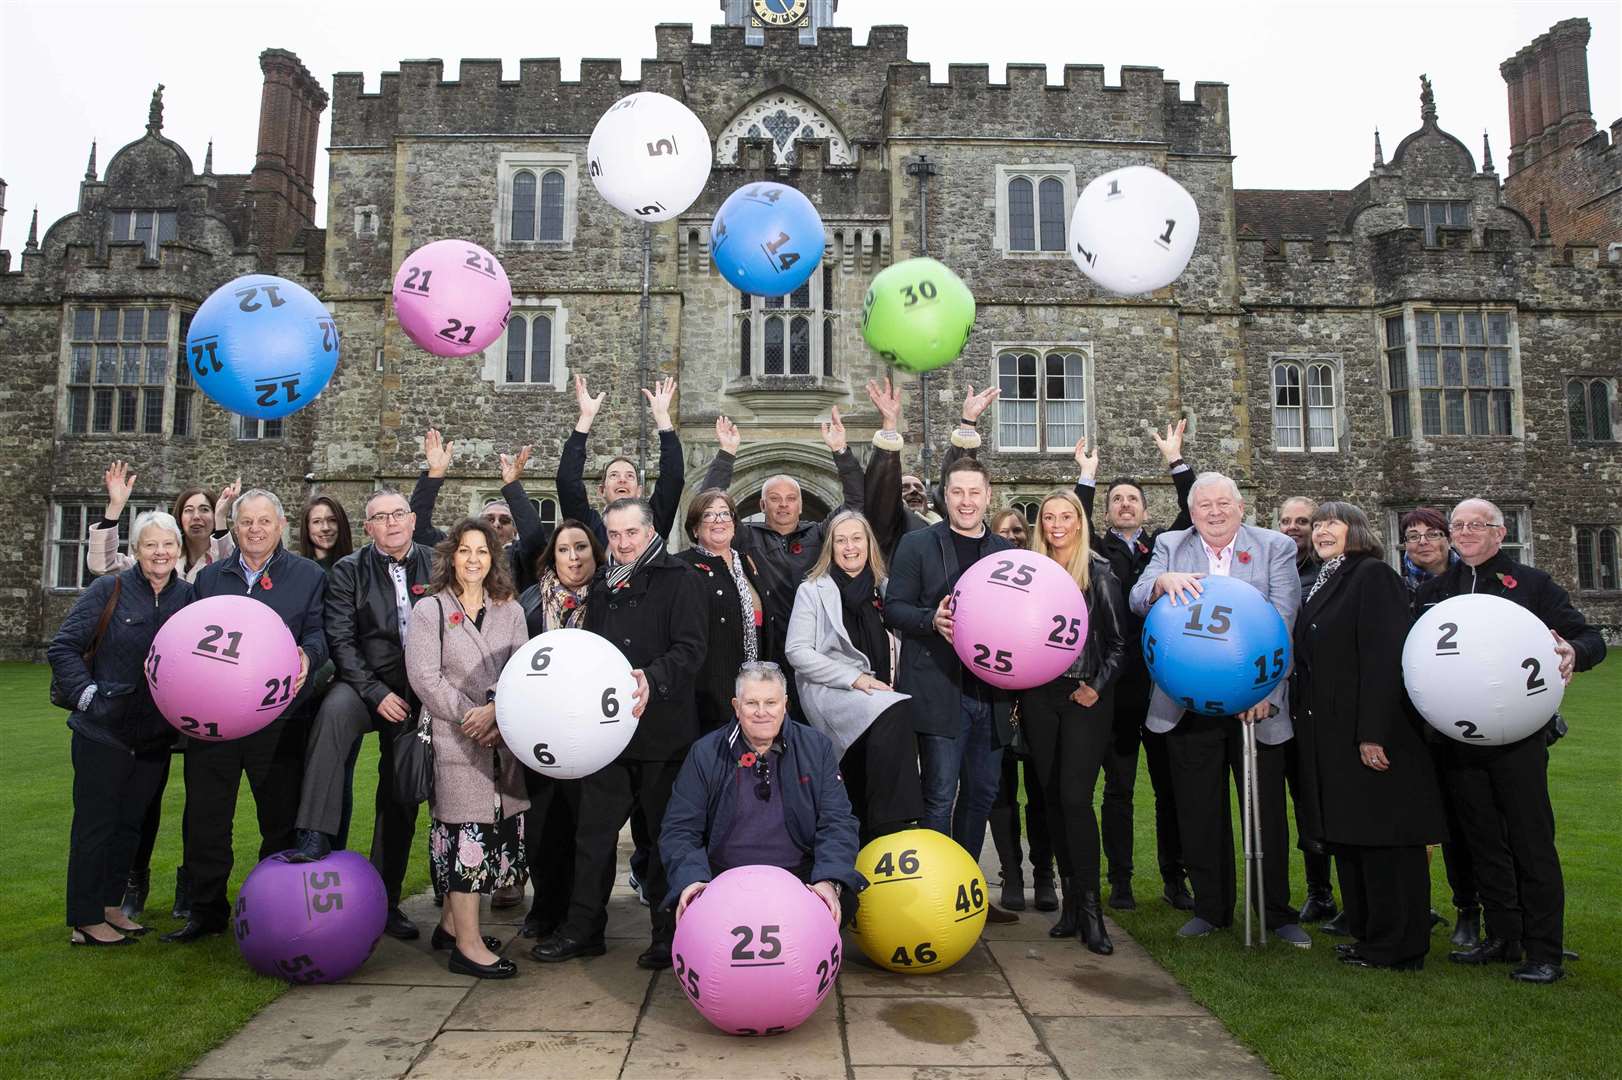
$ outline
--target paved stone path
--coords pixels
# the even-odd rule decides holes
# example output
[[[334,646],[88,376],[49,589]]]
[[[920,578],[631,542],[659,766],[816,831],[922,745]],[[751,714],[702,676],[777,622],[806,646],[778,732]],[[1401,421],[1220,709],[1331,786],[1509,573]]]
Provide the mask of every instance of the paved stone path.
[[[501,938],[521,971],[512,981],[485,982],[448,973],[445,954],[431,952],[427,938],[438,916],[430,895],[414,897],[404,907],[424,930],[416,943],[384,938],[364,968],[346,983],[293,988],[185,1074],[196,1080],[275,1078],[294,1080],[549,1078],[592,1080],[783,1077],[787,1080],[1048,1080],[1061,1078],[1266,1077],[1271,1073],[1113,922],[1114,956],[1097,958],[1074,940],[1054,941],[1045,936],[1053,916],[1028,910],[1015,925],[991,926],[964,960],[942,974],[912,977],[891,974],[869,963],[849,936],[836,991],[801,1028],[778,1038],[749,1039],[720,1035],[683,998],[670,972],[647,973],[633,963],[647,941],[647,915],[621,878],[611,902],[605,957],[544,966],[527,957],[531,942],[516,934],[526,906],[486,915],[485,931]]]

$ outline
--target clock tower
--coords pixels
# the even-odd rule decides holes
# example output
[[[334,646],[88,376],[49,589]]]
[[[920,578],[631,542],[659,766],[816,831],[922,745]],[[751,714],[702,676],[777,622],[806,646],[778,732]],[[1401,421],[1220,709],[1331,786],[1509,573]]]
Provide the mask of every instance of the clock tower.
[[[726,26],[744,26],[746,45],[763,45],[766,35],[796,31],[802,44],[815,44],[817,29],[831,24],[839,0],[720,0]]]

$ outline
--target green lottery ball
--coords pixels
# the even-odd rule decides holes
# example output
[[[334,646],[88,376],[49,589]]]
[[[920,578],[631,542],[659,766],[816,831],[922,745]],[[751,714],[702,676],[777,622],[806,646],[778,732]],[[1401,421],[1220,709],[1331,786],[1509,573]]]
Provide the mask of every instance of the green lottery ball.
[[[959,357],[969,338],[975,318],[975,300],[965,283],[945,265],[931,258],[915,258],[891,265],[873,279],[865,297],[861,329],[866,342],[894,366],[913,372],[923,372],[949,364]]]

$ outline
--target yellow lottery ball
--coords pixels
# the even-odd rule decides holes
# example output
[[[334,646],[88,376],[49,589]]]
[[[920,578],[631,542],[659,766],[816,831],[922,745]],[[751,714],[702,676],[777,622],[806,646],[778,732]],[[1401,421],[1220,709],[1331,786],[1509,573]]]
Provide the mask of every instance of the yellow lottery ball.
[[[854,928],[860,948],[875,963],[893,972],[914,974],[944,971],[960,960],[978,941],[986,919],[986,886],[977,864],[959,844],[935,830],[913,829],[876,838],[859,852],[855,865],[871,884],[862,894]]]

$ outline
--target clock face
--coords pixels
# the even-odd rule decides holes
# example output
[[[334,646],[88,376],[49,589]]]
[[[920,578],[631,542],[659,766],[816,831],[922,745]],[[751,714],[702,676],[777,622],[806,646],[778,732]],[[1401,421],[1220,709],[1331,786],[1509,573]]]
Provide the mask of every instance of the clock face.
[[[807,12],[808,0],[751,0],[752,9],[758,25],[769,27],[787,27],[796,25],[803,21]]]

